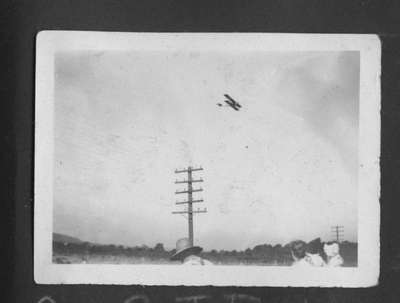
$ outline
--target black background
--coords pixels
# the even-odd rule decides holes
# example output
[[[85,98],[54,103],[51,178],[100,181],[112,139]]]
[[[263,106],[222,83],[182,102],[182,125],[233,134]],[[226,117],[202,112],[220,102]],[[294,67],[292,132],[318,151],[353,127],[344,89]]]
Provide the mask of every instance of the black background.
[[[2,137],[2,192],[5,218],[2,223],[5,229],[1,276],[7,283],[1,292],[6,295],[4,302],[37,302],[46,295],[58,302],[122,302],[134,294],[146,294],[151,302],[174,302],[180,297],[203,294],[211,297],[202,302],[224,302],[223,296],[231,294],[247,294],[266,302],[400,302],[400,206],[399,195],[400,135],[400,1],[325,1],[321,0],[247,1],[182,1],[160,0],[136,1],[132,0],[108,1],[27,0],[23,1],[1,1],[0,24],[2,61],[1,70],[1,103],[7,107],[1,120],[5,133]],[[374,33],[380,36],[382,44],[382,109],[381,186],[381,272],[379,286],[363,289],[278,288],[190,287],[95,286],[91,285],[36,285],[33,281],[33,176],[35,35],[39,30],[80,30],[146,32],[280,32],[303,33]],[[243,297],[235,302],[250,300]]]

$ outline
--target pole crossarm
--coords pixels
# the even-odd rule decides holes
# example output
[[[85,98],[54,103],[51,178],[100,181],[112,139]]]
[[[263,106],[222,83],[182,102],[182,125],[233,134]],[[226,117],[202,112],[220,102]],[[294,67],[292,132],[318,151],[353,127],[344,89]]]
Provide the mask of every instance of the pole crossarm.
[[[178,171],[176,168],[175,173],[185,173],[190,172],[203,170],[203,168],[201,167],[197,168],[191,168],[179,170]]]
[[[176,179],[175,184],[194,183],[199,182],[203,182],[203,179],[199,179],[197,180],[190,180],[192,181],[186,180],[177,180]]]
[[[192,213],[206,213],[207,211],[206,207],[205,209],[200,210],[200,209],[192,211]]]
[[[173,211],[172,214],[188,214],[188,211]]]
[[[200,210],[184,211],[173,211],[172,214],[186,214],[201,213],[206,213],[207,211],[207,209],[202,209],[204,210]]]
[[[197,199],[199,200],[185,201],[179,201],[174,204],[178,204],[177,205],[181,204],[194,203],[203,202],[203,199]]]
[[[182,194],[187,193],[200,192],[204,190],[201,188],[198,189],[195,189],[183,191],[176,191],[175,194]]]

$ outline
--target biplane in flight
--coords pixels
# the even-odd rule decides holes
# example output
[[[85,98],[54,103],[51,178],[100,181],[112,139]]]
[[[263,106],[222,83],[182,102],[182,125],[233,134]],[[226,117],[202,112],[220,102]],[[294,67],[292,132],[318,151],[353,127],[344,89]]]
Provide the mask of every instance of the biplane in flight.
[[[224,95],[226,98],[227,99],[223,101],[229,106],[233,108],[234,110],[239,111],[239,110],[242,106],[240,104],[227,94],[224,94]],[[223,106],[224,105],[220,103],[216,104],[219,106]]]

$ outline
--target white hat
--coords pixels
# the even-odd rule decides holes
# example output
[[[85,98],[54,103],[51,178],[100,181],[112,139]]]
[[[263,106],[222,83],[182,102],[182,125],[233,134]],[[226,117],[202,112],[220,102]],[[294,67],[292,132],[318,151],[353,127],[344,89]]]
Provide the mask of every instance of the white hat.
[[[179,239],[176,243],[176,253],[169,259],[174,260],[182,260],[185,258],[190,255],[195,255],[199,254],[202,250],[202,248],[198,246],[191,246],[188,238],[181,238],[183,239]]]

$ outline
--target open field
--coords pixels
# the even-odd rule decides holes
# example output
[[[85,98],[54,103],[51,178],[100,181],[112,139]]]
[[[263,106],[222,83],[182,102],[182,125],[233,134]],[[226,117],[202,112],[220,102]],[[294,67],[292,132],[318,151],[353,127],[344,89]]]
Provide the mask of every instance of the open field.
[[[143,257],[125,256],[99,255],[86,256],[74,254],[75,255],[57,255],[59,254],[53,256],[53,263],[66,264],[148,264],[171,265],[179,265],[180,263],[176,261],[172,261],[165,259],[152,259]],[[275,262],[268,263],[254,262],[237,262],[229,261],[225,262],[217,261],[212,262],[216,265],[236,265],[269,266],[283,266],[286,264],[279,264]],[[288,267],[291,264],[287,264]]]

